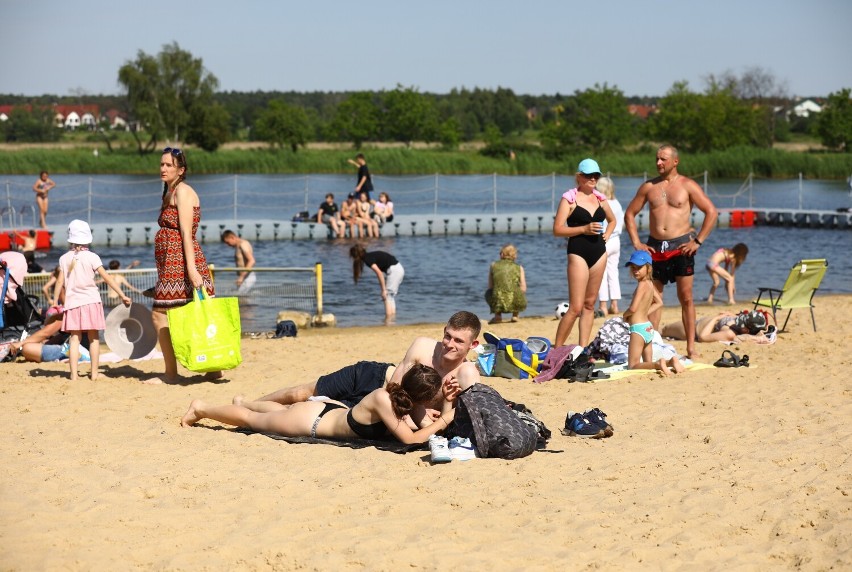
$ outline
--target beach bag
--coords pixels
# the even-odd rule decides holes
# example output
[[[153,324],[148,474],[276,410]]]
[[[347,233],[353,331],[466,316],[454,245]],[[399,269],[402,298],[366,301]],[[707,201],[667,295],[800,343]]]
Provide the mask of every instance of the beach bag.
[[[551,343],[547,338],[533,336],[524,340],[509,338],[500,338],[486,331],[484,338],[487,343],[495,346],[493,369],[491,375],[497,377],[502,377],[510,379],[532,379],[540,373],[541,365],[550,351]]]
[[[171,309],[167,312],[172,343],[177,360],[191,372],[208,372],[232,369],[241,363],[241,353],[240,349],[241,331],[238,300],[234,297],[210,298],[201,288],[194,291],[193,301],[183,306]]]
[[[534,452],[539,442],[539,431],[520,417],[507,403],[495,389],[482,383],[476,383],[460,394],[457,401],[455,417],[448,431],[451,435],[471,438],[480,457],[494,457],[506,459],[513,459],[528,456]]]

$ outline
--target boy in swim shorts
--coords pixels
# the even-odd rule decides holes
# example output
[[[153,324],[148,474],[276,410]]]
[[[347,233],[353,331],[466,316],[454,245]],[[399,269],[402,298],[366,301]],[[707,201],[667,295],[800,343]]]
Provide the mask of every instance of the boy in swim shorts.
[[[638,283],[630,305],[624,314],[624,319],[629,323],[628,369],[657,369],[664,375],[668,376],[672,370],[676,373],[684,372],[684,367],[675,355],[669,360],[661,359],[657,362],[653,362],[653,340],[654,330],[649,318],[650,314],[660,309],[663,305],[662,296],[653,285],[653,262],[650,254],[645,251],[637,250],[631,256],[626,265]]]

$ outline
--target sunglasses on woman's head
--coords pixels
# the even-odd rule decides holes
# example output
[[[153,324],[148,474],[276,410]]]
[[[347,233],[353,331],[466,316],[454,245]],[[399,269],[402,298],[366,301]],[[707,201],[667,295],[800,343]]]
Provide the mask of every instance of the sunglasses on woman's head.
[[[169,153],[174,156],[178,156],[182,154],[182,153],[181,149],[177,148],[167,147],[163,149],[163,153]]]

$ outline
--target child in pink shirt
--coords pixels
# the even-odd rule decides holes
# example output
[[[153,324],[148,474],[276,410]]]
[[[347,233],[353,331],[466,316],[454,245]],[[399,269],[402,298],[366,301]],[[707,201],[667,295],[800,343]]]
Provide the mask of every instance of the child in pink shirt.
[[[99,356],[99,331],[105,328],[104,312],[98,287],[95,281],[95,272],[114,291],[118,294],[125,306],[130,306],[132,300],[125,295],[113,278],[106,272],[98,255],[88,249],[88,245],[92,243],[92,234],[88,224],[81,220],[73,220],[68,226],[68,239],[71,249],[59,259],[60,270],[55,286],[52,304],[57,304],[64,286],[65,296],[62,330],[70,334],[69,351],[71,382],[78,379],[78,362],[80,355],[80,344],[82,332],[87,332],[91,362],[91,379],[96,380],[98,376]]]

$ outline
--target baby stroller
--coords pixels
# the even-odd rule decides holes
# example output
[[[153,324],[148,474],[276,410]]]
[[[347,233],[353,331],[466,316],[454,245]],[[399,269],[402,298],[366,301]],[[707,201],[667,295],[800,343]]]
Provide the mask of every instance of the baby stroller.
[[[2,275],[2,289],[0,289],[0,300],[2,300],[2,312],[0,312],[0,342],[17,341],[23,340],[29,333],[38,329],[44,324],[38,308],[38,297],[33,295],[27,295],[22,286],[23,279],[26,275],[26,260],[21,253],[11,251],[0,254],[0,275]]]

